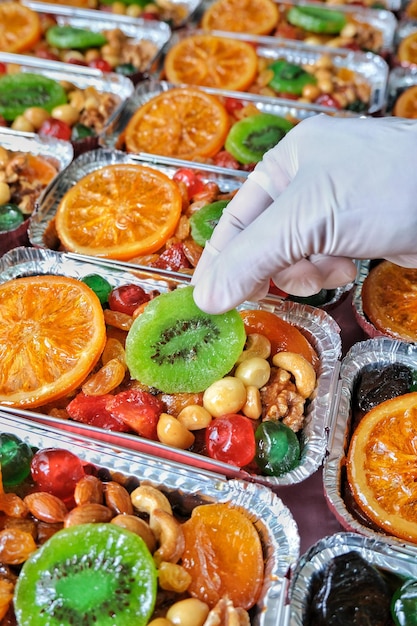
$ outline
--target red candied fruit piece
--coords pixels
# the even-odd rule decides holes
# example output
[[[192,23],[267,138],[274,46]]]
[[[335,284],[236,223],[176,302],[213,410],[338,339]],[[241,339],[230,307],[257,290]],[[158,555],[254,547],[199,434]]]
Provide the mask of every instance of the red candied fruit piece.
[[[114,416],[107,410],[106,406],[108,399],[114,397],[109,394],[97,396],[88,396],[81,392],[67,405],[67,411],[71,419],[91,426],[113,431],[118,432],[128,432],[132,429],[122,420]]]
[[[137,308],[144,303],[149,301],[152,297],[143,289],[139,285],[131,284],[127,284],[113,289],[109,295],[108,300],[109,307],[111,310],[132,315]]]
[[[106,407],[110,414],[117,419],[121,420],[137,433],[142,436],[148,439],[157,440],[157,424],[160,416],[164,409],[164,405],[162,401],[148,392],[140,389],[131,389],[119,393],[113,396],[107,396]]]
[[[205,184],[198,174],[191,169],[187,168],[179,168],[173,176],[173,180],[179,183],[182,183],[186,185],[189,201],[197,194],[205,190]]]
[[[66,123],[61,120],[50,117],[44,121],[39,129],[39,135],[44,136],[42,135],[51,136],[68,142],[71,138],[72,131],[70,126]]]
[[[222,167],[230,169],[240,169],[241,165],[239,163],[229,152],[225,150],[220,150],[213,158],[213,164],[219,167]]]
[[[188,269],[192,267],[184,252],[183,244],[180,242],[173,244],[168,248],[159,256],[158,260],[153,263],[152,266],[159,269],[163,269],[171,271],[178,271],[182,269]]]
[[[36,452],[31,461],[31,474],[38,490],[47,492],[52,494],[66,502],[72,499],[77,482],[85,475],[84,467],[82,461],[74,454],[68,450],[57,448],[46,448]]]
[[[247,465],[254,459],[256,446],[253,422],[248,418],[240,414],[233,414],[224,415],[213,420],[206,429],[205,434],[205,439],[207,452],[210,457],[220,461],[240,467]]]

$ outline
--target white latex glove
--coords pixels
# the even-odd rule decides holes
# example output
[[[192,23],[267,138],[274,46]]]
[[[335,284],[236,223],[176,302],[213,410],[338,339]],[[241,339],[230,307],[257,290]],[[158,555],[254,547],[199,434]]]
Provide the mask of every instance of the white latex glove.
[[[200,308],[211,313],[219,313],[231,309],[245,300],[263,298],[268,290],[270,277],[280,289],[294,295],[309,296],[325,288],[341,287],[354,279],[356,272],[352,259],[384,258],[408,267],[417,267],[417,121],[398,118],[337,118],[322,114],[302,121],[276,146],[267,153],[229,203],[204,251],[193,277],[195,301]]]

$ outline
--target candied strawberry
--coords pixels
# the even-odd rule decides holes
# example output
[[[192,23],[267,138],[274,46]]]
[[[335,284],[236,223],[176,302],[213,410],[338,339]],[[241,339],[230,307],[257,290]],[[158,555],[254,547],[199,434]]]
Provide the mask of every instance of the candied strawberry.
[[[164,411],[164,406],[160,399],[147,392],[140,389],[131,389],[119,393],[113,396],[107,396],[106,407],[112,416],[119,420],[123,420],[123,422],[140,435],[146,438],[156,440],[157,438],[157,431],[156,429],[160,414]]]
[[[114,397],[108,394],[97,396],[88,396],[81,392],[67,405],[67,411],[71,419],[96,427],[102,428],[108,430],[120,432],[128,432],[131,430],[125,422],[119,418],[110,414],[106,407],[107,399]]]
[[[178,271],[182,269],[187,269],[191,268],[191,264],[189,262],[187,257],[184,252],[183,244],[179,242],[172,245],[160,255],[159,259],[151,266],[161,269],[164,269],[172,271]]]

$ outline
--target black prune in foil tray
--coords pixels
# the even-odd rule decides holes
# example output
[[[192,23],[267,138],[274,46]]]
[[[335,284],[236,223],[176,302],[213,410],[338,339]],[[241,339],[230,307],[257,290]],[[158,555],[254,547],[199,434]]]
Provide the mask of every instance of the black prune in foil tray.
[[[324,538],[311,547],[299,560],[293,572],[289,592],[289,603],[286,607],[287,615],[286,623],[290,626],[305,626],[310,592],[313,577],[321,572],[328,564],[332,558],[354,551],[360,555],[369,563],[384,573],[393,575],[399,579],[404,578],[417,578],[417,552],[387,545],[372,538],[349,532],[343,532]]]
[[[330,315],[321,309],[273,298],[267,298],[259,302],[245,302],[239,309],[261,309],[269,311],[296,326],[312,344],[319,356],[320,362],[316,388],[306,409],[304,425],[300,436],[301,456],[299,465],[293,470],[279,477],[253,474],[231,465],[185,450],[179,450],[135,435],[116,433],[76,422],[54,418],[36,411],[22,410],[4,406],[2,410],[66,430],[81,432],[107,442],[112,442],[140,451],[177,461],[184,464],[217,472],[230,478],[236,477],[264,484],[272,488],[299,483],[307,478],[320,467],[327,447],[328,424],[334,397],[341,351],[340,328]],[[0,258],[0,282],[23,276],[45,274],[55,274],[81,278],[89,274],[98,273],[115,286],[132,282],[140,285],[147,291],[158,290],[162,292],[189,284],[189,280],[169,272],[163,273],[126,264],[47,250],[32,248],[18,248]]]
[[[384,337],[379,337],[360,342],[354,345],[341,362],[337,395],[330,423],[330,429],[328,441],[328,451],[323,464],[323,481],[325,496],[329,506],[335,516],[344,528],[392,545],[417,547],[415,544],[396,538],[373,526],[365,524],[365,520],[358,514],[345,491],[346,481],[345,463],[350,441],[353,416],[354,388],[359,376],[365,369],[374,368],[381,368],[393,364],[403,364],[416,371],[417,365],[417,345],[411,344],[397,340]]]
[[[259,533],[264,552],[265,564],[265,579],[260,599],[253,611],[252,626],[280,626],[284,601],[284,593],[288,572],[299,557],[299,538],[298,529],[290,511],[271,490],[263,486],[236,480],[227,481],[219,475],[201,472],[152,456],[135,453],[121,446],[109,446],[79,434],[74,435],[0,412],[0,432],[13,434],[37,449],[62,448],[70,451],[86,462],[109,471],[111,475],[127,477],[131,483],[144,481],[162,490],[181,515],[189,516],[195,507],[204,504],[229,502],[245,511]]]

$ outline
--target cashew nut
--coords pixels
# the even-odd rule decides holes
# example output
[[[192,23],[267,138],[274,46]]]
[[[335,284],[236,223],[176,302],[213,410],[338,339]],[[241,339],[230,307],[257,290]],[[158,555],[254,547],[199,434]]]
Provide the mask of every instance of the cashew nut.
[[[150,552],[153,553],[156,547],[156,538],[148,523],[142,519],[134,515],[122,513],[114,517],[111,521],[111,523],[130,531],[141,537],[147,546]]]
[[[149,523],[151,528],[159,543],[159,548],[153,554],[154,560],[158,566],[162,561],[167,561],[175,564],[181,557],[185,548],[185,540],[181,524],[175,519],[173,515],[161,509],[155,509],[152,513]]]
[[[274,355],[272,359],[273,365],[289,372],[294,376],[297,392],[304,398],[308,398],[312,393],[316,384],[316,374],[314,368],[306,358],[300,354],[292,352],[281,351]]]
[[[131,500],[134,507],[138,512],[146,513],[151,517],[155,509],[161,509],[169,514],[172,514],[172,507],[167,497],[160,491],[156,488],[150,485],[146,485],[142,484],[131,492]]]

